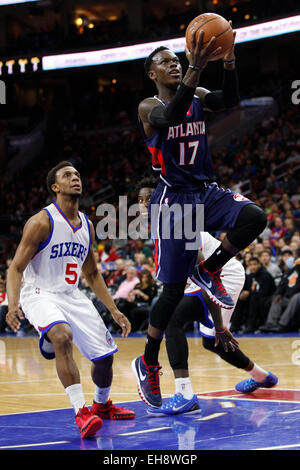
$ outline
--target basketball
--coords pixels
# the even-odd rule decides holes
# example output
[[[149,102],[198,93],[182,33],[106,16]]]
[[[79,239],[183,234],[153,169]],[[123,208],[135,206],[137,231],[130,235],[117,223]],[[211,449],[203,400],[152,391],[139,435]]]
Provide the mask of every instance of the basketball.
[[[233,31],[231,26],[227,20],[221,16],[217,14],[213,13],[204,13],[194,18],[189,24],[186,30],[185,36],[186,40],[187,48],[190,49],[191,43],[191,36],[194,31],[196,32],[196,41],[198,38],[198,36],[201,30],[204,32],[203,43],[203,47],[206,47],[211,38],[215,35],[216,39],[215,48],[222,47],[222,52],[210,60],[217,60],[223,58],[225,54],[229,51],[233,43]]]

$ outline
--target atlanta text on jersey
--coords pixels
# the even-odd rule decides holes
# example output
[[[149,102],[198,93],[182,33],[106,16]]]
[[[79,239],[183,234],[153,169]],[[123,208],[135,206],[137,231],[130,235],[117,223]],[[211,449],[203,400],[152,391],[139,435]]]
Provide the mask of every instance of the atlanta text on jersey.
[[[186,137],[191,136],[204,135],[205,133],[205,122],[203,121],[197,121],[193,122],[189,122],[178,125],[177,126],[169,127],[167,139],[168,140],[180,137]]]

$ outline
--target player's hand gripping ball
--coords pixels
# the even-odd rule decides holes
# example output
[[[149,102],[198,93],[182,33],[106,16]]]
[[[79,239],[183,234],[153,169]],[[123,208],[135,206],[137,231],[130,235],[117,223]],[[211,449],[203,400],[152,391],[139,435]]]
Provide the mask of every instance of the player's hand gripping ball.
[[[214,13],[205,13],[198,16],[191,21],[186,30],[185,36],[187,48],[190,50],[191,44],[191,35],[195,30],[195,40],[197,41],[201,29],[204,33],[202,46],[206,47],[213,35],[216,39],[215,48],[221,47],[222,49],[220,53],[210,59],[213,61],[223,58],[230,50],[234,42],[234,34],[230,23],[226,19],[219,15]]]

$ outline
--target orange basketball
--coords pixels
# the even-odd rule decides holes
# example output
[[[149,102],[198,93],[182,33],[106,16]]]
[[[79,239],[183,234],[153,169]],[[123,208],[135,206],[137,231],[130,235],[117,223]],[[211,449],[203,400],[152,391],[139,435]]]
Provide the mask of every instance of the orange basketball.
[[[196,17],[191,21],[186,30],[185,36],[186,40],[187,48],[190,49],[191,41],[191,35],[194,30],[196,33],[196,41],[198,38],[199,33],[201,30],[204,32],[203,43],[203,47],[206,47],[211,38],[214,36],[216,37],[215,49],[221,46],[222,48],[221,53],[214,57],[212,60],[217,60],[223,57],[228,52],[231,47],[233,43],[233,31],[229,23],[226,19],[219,15],[214,13],[205,13]]]

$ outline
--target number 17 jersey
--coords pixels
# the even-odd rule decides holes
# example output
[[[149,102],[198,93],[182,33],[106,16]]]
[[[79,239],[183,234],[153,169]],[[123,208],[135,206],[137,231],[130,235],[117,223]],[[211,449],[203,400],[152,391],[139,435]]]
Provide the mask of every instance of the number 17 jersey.
[[[74,227],[70,222],[57,203],[53,203],[41,210],[47,211],[51,224],[51,230],[47,239],[39,245],[38,249],[27,266],[24,272],[24,284],[34,286],[37,290],[42,289],[54,293],[74,291],[78,286],[82,266],[88,254],[91,242],[90,227],[87,216],[81,212],[77,212],[81,222],[78,227]]]
[[[160,177],[169,187],[189,189],[193,190],[203,182],[208,181],[212,178],[213,170],[213,165],[208,145],[208,141],[204,116],[204,111],[200,100],[195,94],[185,118],[181,124],[164,129],[157,129],[154,135],[147,138],[142,128],[142,131],[145,142],[152,156],[152,166],[153,170],[160,172]],[[168,104],[156,98],[163,104]]]

